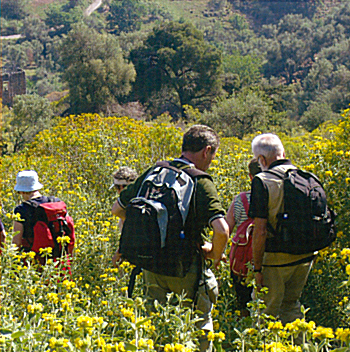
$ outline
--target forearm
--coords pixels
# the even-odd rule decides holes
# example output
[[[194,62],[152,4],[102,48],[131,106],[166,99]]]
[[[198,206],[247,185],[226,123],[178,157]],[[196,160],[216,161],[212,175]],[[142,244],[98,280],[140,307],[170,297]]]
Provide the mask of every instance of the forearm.
[[[224,218],[220,218],[213,221],[212,225],[213,229],[212,248],[207,254],[207,258],[214,259],[214,265],[217,266],[222,258],[224,252],[229,238],[229,226]]]
[[[22,234],[17,234],[13,237],[12,242],[12,243],[16,245],[19,248],[21,248],[22,244]]]
[[[253,235],[253,242],[252,246],[253,252],[253,258],[254,266],[257,270],[262,268],[263,261],[263,257],[265,252],[265,248],[267,235],[266,224],[267,222],[262,219],[262,221],[259,219],[255,219],[255,225]]]
[[[22,244],[22,241],[24,230],[23,224],[19,223],[21,222],[14,221],[13,226],[13,231],[15,234],[12,240],[12,243],[17,244],[15,245],[19,248],[21,248]]]
[[[0,245],[4,243],[5,243],[6,237],[6,233],[4,229],[2,232],[1,230],[0,237]]]
[[[229,227],[229,234],[231,234],[235,226],[234,209],[234,203],[233,201],[230,207],[227,212],[226,219],[226,221]]]
[[[265,250],[265,243],[266,239],[264,235],[258,235],[254,234],[253,237],[253,258],[254,266],[257,270],[258,269],[262,268],[263,258]]]
[[[119,203],[118,199],[113,205],[111,210],[112,214],[122,219],[122,221],[124,221],[126,216],[126,213],[125,209],[123,209]]]

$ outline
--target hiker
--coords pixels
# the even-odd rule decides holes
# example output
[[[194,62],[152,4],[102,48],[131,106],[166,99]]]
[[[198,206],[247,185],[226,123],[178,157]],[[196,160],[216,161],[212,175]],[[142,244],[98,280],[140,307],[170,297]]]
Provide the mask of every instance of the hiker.
[[[40,248],[52,247],[52,258],[61,257],[62,244],[58,244],[55,234],[62,237],[66,236],[70,237],[69,241],[65,246],[68,254],[72,255],[74,246],[74,226],[73,221],[70,216],[66,215],[65,203],[58,198],[44,196],[39,192],[44,187],[39,181],[38,174],[33,170],[18,171],[15,188],[13,189],[21,195],[23,202],[14,209],[14,215],[19,214],[21,219],[20,221],[15,220],[13,226],[13,230],[15,234],[12,241],[21,251],[28,252],[33,251],[37,253],[36,259],[43,265],[45,260],[40,255]],[[47,211],[42,207],[50,204]],[[49,220],[51,222],[47,226],[43,224]],[[60,232],[56,229],[56,225],[60,227]],[[56,220],[51,221],[51,216]]]
[[[299,299],[308,277],[314,257],[314,253],[294,254],[279,251],[273,242],[274,238],[269,229],[269,224],[272,225],[272,229],[276,229],[277,215],[281,209],[284,197],[283,184],[283,177],[276,177],[278,172],[283,174],[287,169],[295,169],[290,160],[286,159],[283,144],[276,134],[267,133],[259,135],[252,140],[252,150],[261,167],[262,172],[256,175],[252,181],[251,198],[249,216],[254,219],[253,244],[253,268],[258,290],[263,286],[268,288],[268,292],[264,298],[266,306],[264,313],[280,318],[283,324],[293,321],[298,318],[302,318]]]
[[[113,175],[113,183],[110,187],[109,190],[116,188],[118,195],[120,195],[120,193],[126,186],[135,181],[138,176],[136,171],[133,169],[129,167],[125,166],[118,169]],[[118,228],[119,226],[120,233],[122,230],[123,223],[122,219],[119,219]],[[112,214],[115,215],[113,210],[116,206],[117,202],[114,203],[112,207]],[[115,255],[112,259],[112,263],[116,260]]]
[[[184,229],[180,234],[187,244],[183,249],[186,254],[179,268],[186,268],[184,277],[179,277],[160,274],[146,270],[142,270],[146,288],[146,295],[149,302],[157,301],[162,304],[166,303],[168,293],[180,294],[185,293],[187,297],[196,303],[196,308],[203,313],[203,320],[196,326],[206,333],[213,330],[211,314],[212,307],[218,293],[217,283],[212,272],[205,267],[205,259],[212,261],[214,268],[218,268],[229,237],[228,226],[224,218],[225,212],[220,203],[215,186],[210,176],[205,173],[214,158],[219,146],[219,138],[215,131],[205,125],[194,125],[183,135],[182,152],[180,157],[171,161],[170,166],[187,172],[191,169],[198,172],[199,176],[193,178],[195,185],[195,190],[190,203]],[[114,214],[125,220],[128,208],[142,187],[143,181],[154,168],[150,168],[132,184],[122,191],[115,205]],[[211,226],[213,230],[212,243],[204,243],[201,235],[206,226]],[[200,339],[200,351],[209,351],[212,347],[205,334]],[[114,265],[122,256],[118,249],[117,255],[114,259]],[[123,228],[123,232],[126,230],[127,220]],[[169,254],[169,261],[175,259]],[[142,225],[135,223],[136,228]],[[161,166],[156,171],[162,171]],[[173,248],[174,252],[179,248]]]
[[[113,184],[109,187],[110,190],[114,188],[116,189],[118,194],[123,190],[126,186],[135,181],[138,176],[137,172],[131,168],[126,166],[119,168],[113,175]]]
[[[245,236],[247,228],[252,222],[248,215],[251,194],[249,190],[248,192],[242,192],[235,197],[227,212],[226,219],[229,226],[230,235],[236,225],[237,226],[237,235],[240,235],[238,231],[243,231]],[[252,287],[248,287],[245,281],[245,275],[240,275],[232,270],[233,259],[230,255],[231,278],[232,278],[237,298],[239,309],[242,317],[249,316],[249,312],[247,309],[247,303],[251,301]],[[256,158],[254,158],[248,163],[249,177],[251,181],[255,175],[262,171]],[[251,246],[251,239],[247,245]],[[240,226],[245,223],[242,229]],[[231,247],[234,248],[234,242]],[[244,265],[247,263],[240,263]]]

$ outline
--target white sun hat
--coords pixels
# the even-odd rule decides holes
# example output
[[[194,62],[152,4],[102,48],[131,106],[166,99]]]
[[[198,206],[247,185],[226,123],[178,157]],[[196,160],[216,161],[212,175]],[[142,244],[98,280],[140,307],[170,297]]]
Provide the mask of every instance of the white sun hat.
[[[37,172],[33,170],[25,170],[18,172],[18,173],[16,177],[16,184],[14,188],[15,191],[22,192],[30,192],[38,190],[42,188],[43,188],[43,186],[39,181]]]

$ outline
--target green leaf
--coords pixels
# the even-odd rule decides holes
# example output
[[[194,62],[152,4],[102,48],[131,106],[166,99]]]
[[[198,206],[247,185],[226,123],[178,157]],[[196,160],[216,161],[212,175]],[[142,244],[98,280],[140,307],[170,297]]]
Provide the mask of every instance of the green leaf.
[[[146,318],[142,320],[137,322],[136,324],[136,328],[140,327],[142,325],[148,321],[152,320],[152,317],[147,317],[149,318]]]
[[[137,349],[138,348],[134,345],[129,343],[125,343],[125,347],[124,345],[125,350],[130,351],[136,351]]]
[[[0,329],[0,333],[4,335],[12,333],[12,330],[8,329]]]
[[[11,335],[12,339],[20,338],[21,337],[25,335],[25,332],[23,331],[18,331],[16,332],[15,332]]]
[[[189,325],[191,321],[191,311],[187,311],[186,315],[185,316],[185,321],[186,325]]]
[[[175,320],[180,324],[182,324],[182,319],[179,317],[175,315],[171,314],[172,319]]]

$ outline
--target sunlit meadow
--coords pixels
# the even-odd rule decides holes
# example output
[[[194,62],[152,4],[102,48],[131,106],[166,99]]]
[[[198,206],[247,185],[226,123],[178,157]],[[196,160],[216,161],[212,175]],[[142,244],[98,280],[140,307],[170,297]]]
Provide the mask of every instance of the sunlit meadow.
[[[185,297],[178,297],[179,305],[156,306],[155,313],[147,316],[142,291],[142,273],[137,279],[133,299],[127,298],[127,287],[131,266],[125,262],[118,268],[113,268],[111,258],[117,247],[119,234],[118,220],[111,215],[110,209],[117,195],[109,189],[112,173],[121,166],[130,166],[141,172],[155,161],[179,156],[183,130],[168,123],[149,123],[114,117],[103,118],[98,115],[87,114],[60,119],[54,128],[43,131],[22,153],[1,159],[1,188],[2,218],[8,232],[7,241],[1,257],[1,302],[0,351],[195,351],[200,332],[195,329],[196,315],[183,304]],[[261,314],[263,296],[250,303],[251,317],[242,319],[237,309],[235,296],[230,281],[227,263],[223,263],[216,273],[220,287],[220,296],[213,312],[215,331],[208,336],[217,351],[350,351],[349,300],[350,251],[347,247],[350,236],[350,117],[347,109],[342,121],[335,125],[326,124],[312,133],[294,137],[280,136],[285,145],[287,154],[296,165],[316,173],[324,183],[332,206],[338,214],[338,240],[332,247],[321,251],[314,266],[302,299],[304,319],[285,325]],[[70,214],[75,220],[77,241],[71,276],[67,276],[56,263],[50,262],[39,272],[32,260],[32,254],[21,254],[11,246],[13,209],[21,201],[13,189],[17,172],[24,169],[36,169],[44,186],[43,193],[59,197],[66,202]],[[223,204],[226,210],[235,194],[250,187],[246,162],[251,158],[250,143],[253,136],[248,136],[243,140],[223,138],[218,154],[209,171],[214,179]],[[44,251],[42,255],[49,258],[50,254]]]

